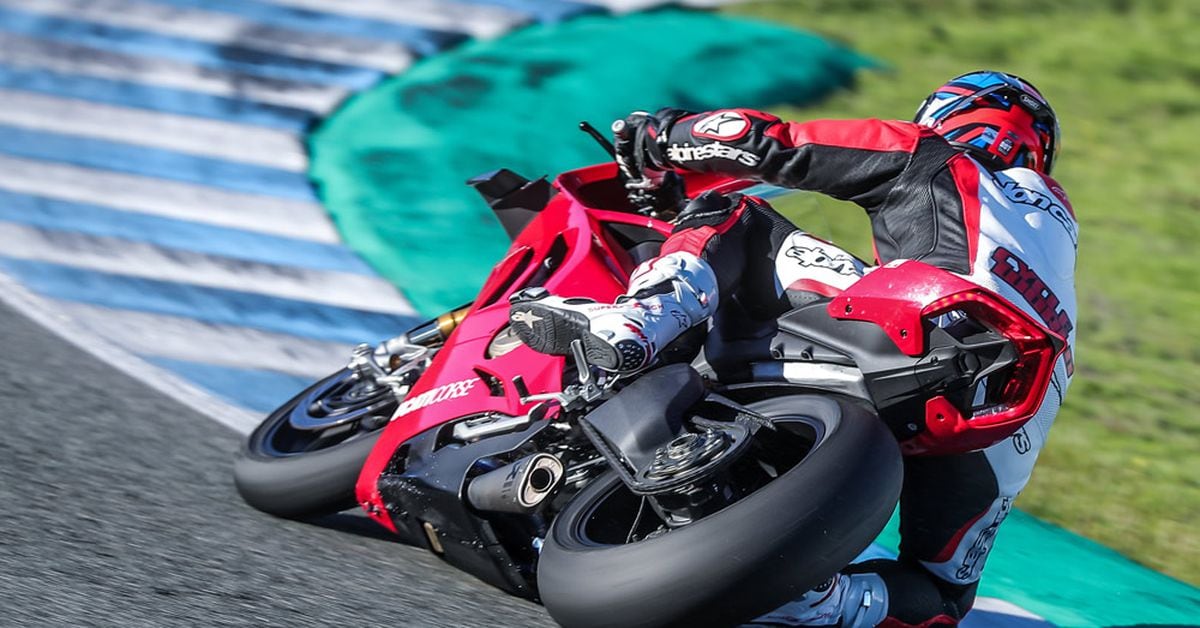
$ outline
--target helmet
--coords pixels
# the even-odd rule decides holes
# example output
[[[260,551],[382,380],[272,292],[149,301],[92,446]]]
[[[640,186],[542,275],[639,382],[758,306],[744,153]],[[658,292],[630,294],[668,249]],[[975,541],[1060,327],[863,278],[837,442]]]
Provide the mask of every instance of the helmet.
[[[967,149],[998,167],[1026,167],[1048,175],[1052,168],[1059,141],[1060,132],[1056,116],[1047,101],[1032,84],[1014,75],[995,71],[975,71],[952,79],[929,96],[917,111],[914,122],[930,127],[953,144]]]

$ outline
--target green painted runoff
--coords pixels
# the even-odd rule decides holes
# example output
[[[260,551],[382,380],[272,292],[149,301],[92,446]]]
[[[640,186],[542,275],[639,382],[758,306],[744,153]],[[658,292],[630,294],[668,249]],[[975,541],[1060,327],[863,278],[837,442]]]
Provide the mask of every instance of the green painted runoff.
[[[703,110],[736,102],[744,106],[811,103],[852,82],[856,70],[872,63],[864,57],[821,38],[765,23],[675,10],[666,10],[615,18],[597,15],[554,25],[530,27],[494,41],[479,41],[421,62],[403,74],[357,96],[311,135],[312,176],[345,241],[402,291],[420,312],[431,316],[471,300],[493,264],[507,248],[508,240],[488,209],[464,180],[503,166],[532,178],[605,160],[606,155],[576,127],[582,119],[604,128],[633,109],[655,109],[668,105]]]

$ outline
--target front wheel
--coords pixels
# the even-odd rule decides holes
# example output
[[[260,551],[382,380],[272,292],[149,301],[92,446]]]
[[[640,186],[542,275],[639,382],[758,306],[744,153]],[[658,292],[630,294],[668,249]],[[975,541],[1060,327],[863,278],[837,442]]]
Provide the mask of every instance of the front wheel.
[[[303,518],[329,514],[352,507],[355,502],[354,487],[360,470],[398,403],[395,393],[385,385],[380,385],[345,368],[309,387],[270,414],[248,437],[234,466],[235,484],[244,501],[257,509],[280,517]]]
[[[538,566],[539,596],[554,619],[567,627],[709,625],[737,625],[775,608],[807,591],[846,565],[874,539],[889,518],[899,495],[902,478],[901,456],[893,436],[875,415],[852,403],[833,397],[791,394],[745,404],[746,408],[770,420],[777,430],[762,430],[754,437],[769,440],[756,448],[757,464],[786,471],[721,510],[683,526],[671,527],[611,472],[584,488],[557,516],[544,543]]]

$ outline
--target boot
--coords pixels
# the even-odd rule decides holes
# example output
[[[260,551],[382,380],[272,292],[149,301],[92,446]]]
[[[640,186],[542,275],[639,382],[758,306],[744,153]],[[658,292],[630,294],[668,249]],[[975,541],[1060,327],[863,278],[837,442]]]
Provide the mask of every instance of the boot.
[[[717,305],[717,287],[715,275],[706,262],[689,253],[677,252],[647,262],[634,271],[627,294],[610,305],[583,298],[567,298],[551,295],[543,288],[525,289],[511,296],[510,321],[518,337],[534,351],[555,355],[571,355],[571,341],[581,339],[588,362],[602,369],[624,375],[636,373],[650,365],[659,351],[686,330],[707,320]]]
[[[842,626],[854,628],[872,627],[883,621],[887,615],[886,586],[877,574],[864,573],[849,575],[839,574],[795,600],[743,626],[743,628],[755,627],[800,626]]]

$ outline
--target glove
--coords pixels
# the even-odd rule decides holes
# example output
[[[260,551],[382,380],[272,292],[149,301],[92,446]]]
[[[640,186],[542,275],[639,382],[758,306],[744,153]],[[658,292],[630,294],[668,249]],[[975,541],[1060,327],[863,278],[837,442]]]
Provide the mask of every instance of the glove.
[[[645,171],[664,171],[672,169],[662,150],[672,122],[687,113],[680,110],[665,108],[652,115],[646,112],[634,112],[622,120],[617,120],[613,124],[615,159],[623,174],[631,202],[636,206],[655,211],[675,206],[682,195],[682,185],[679,177],[670,172],[659,182],[645,176]]]
[[[631,180],[642,179],[644,170],[662,171],[672,169],[663,151],[670,128],[674,121],[688,113],[679,109],[664,108],[653,114],[641,111],[632,113],[624,119],[613,122],[614,144],[617,161],[626,176]]]

